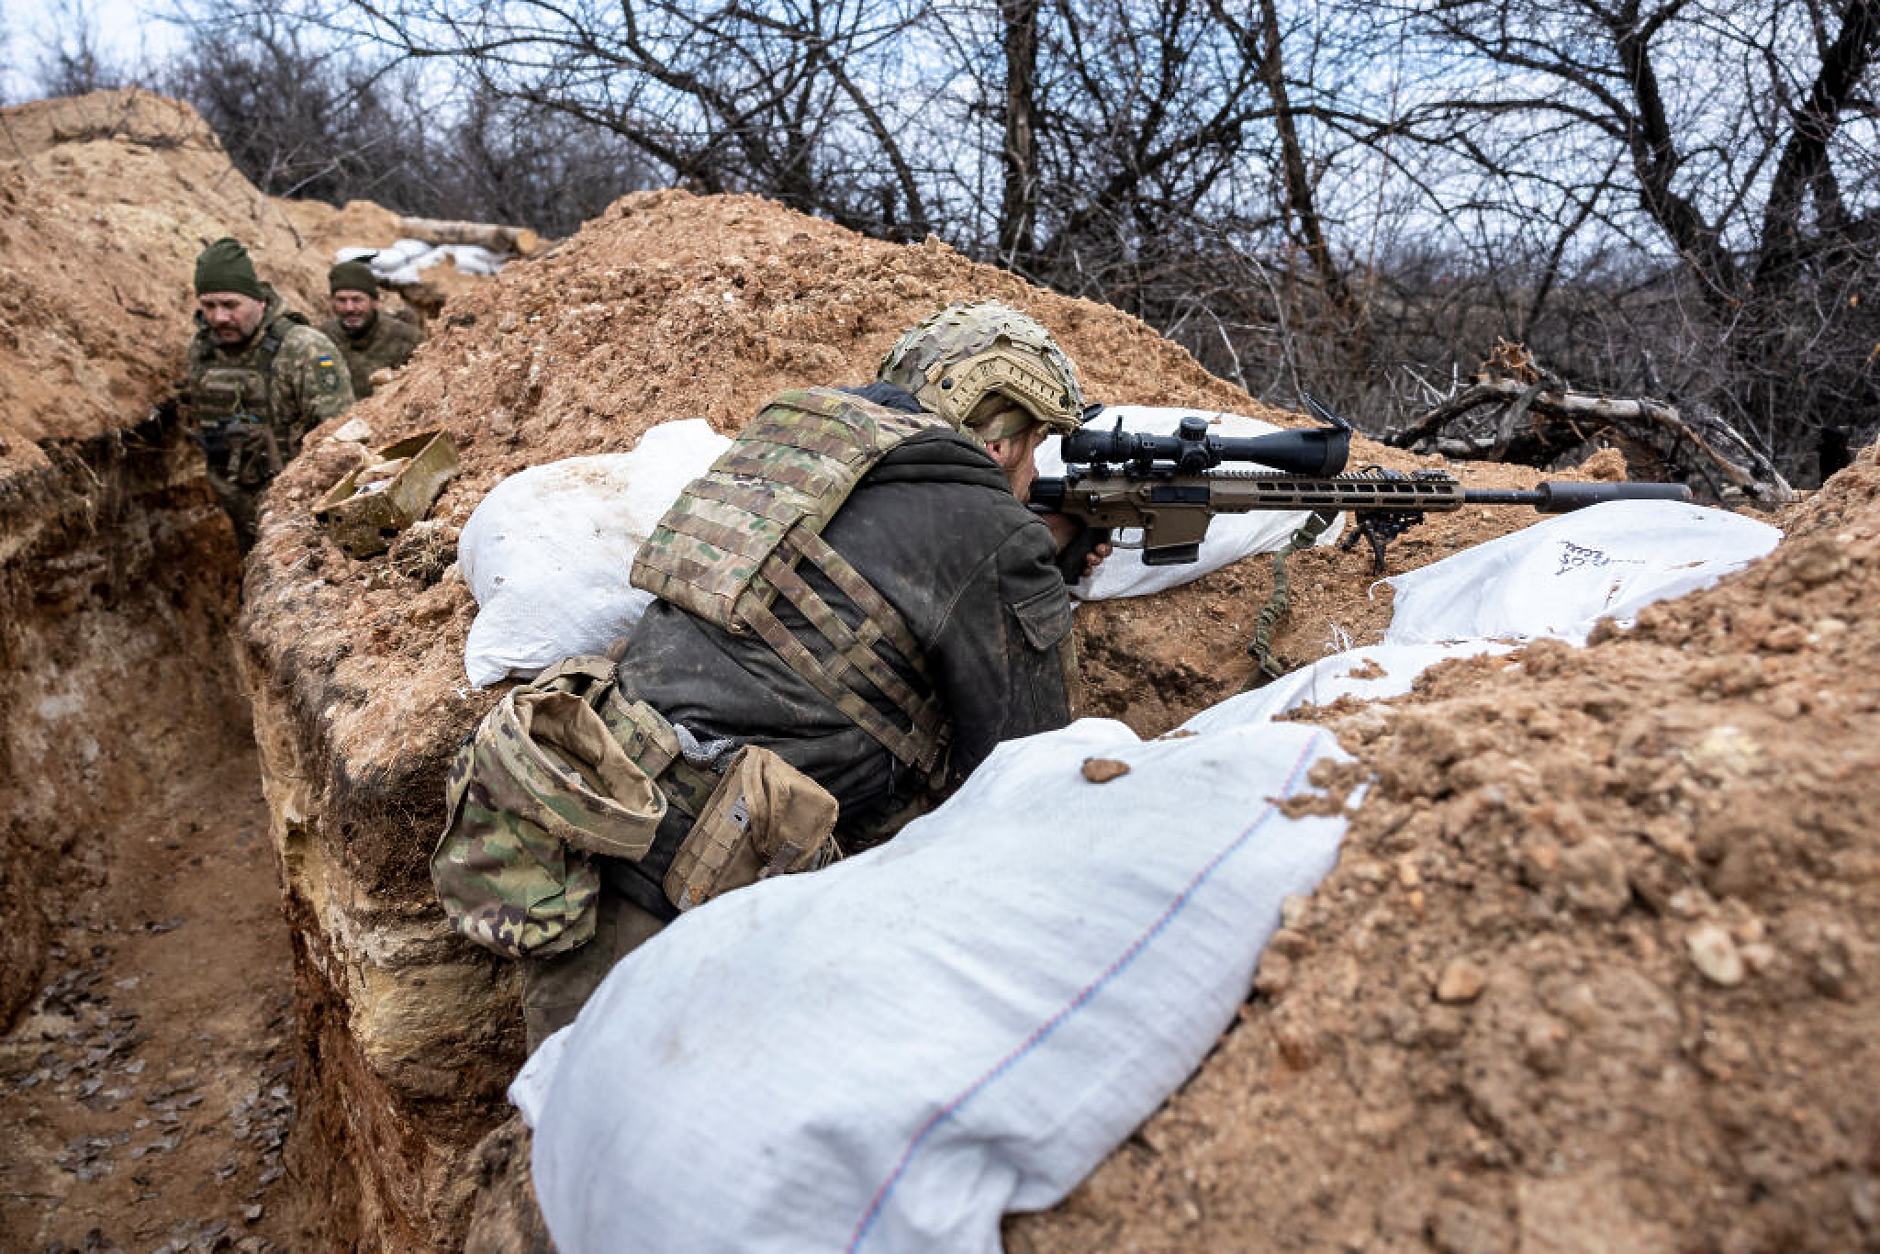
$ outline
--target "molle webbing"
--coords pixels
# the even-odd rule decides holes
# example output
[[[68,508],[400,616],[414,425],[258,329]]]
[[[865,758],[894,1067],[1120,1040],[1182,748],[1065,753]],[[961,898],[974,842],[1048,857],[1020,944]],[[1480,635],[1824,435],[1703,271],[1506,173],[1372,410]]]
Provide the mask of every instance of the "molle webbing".
[[[883,636],[915,666],[923,681],[932,687],[923,656],[899,614],[838,554],[817,536],[797,529],[787,534],[776,552],[767,558],[761,573],[838,650],[834,665],[826,667],[755,597],[744,607],[752,628],[795,671],[899,759],[924,774],[936,767],[945,741],[945,718],[937,702],[914,691],[871,648]],[[794,568],[797,557],[808,559],[863,611],[863,621],[852,632]],[[903,732],[886,719],[861,695],[856,679],[861,677],[910,718],[911,728]]]
[[[631,575],[632,584],[734,634],[757,634],[796,672],[904,763],[925,772],[942,760],[947,728],[936,702],[915,692],[873,651],[874,642],[886,639],[931,687],[918,644],[898,613],[851,566],[818,537],[862,477],[892,448],[924,430],[953,430],[943,419],[895,411],[829,388],[785,392],[761,412],[704,476],[690,484],[638,551]],[[780,591],[837,652],[828,668],[776,618],[772,606]],[[800,576],[798,562],[807,559],[863,613],[863,622],[851,630]],[[858,680],[874,688],[909,720],[908,730],[898,729],[869,703]]]
[[[889,449],[922,430],[952,428],[933,415],[900,413],[827,388],[784,392],[761,412],[704,476],[690,484],[638,551],[631,583],[738,635],[751,632],[738,611],[740,599],[756,594],[768,605],[776,593],[755,576],[792,526],[819,534],[861,478]]]

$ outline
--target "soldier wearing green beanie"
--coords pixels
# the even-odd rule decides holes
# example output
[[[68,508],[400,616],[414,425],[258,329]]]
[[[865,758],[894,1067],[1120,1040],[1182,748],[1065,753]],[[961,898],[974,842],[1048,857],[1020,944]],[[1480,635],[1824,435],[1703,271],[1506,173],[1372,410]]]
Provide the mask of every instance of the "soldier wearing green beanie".
[[[243,246],[232,238],[224,237],[207,246],[196,260],[194,285],[197,296],[221,292],[233,292],[258,301],[265,301],[268,294],[259,280],[251,259]]]
[[[378,280],[369,263],[375,254],[367,254],[336,263],[328,273],[333,316],[321,324],[320,330],[343,352],[356,398],[372,395],[374,375],[403,366],[424,337],[415,326],[397,317],[380,315]]]
[[[338,262],[329,271],[329,291],[333,296],[345,291],[358,292],[377,298],[379,291],[378,278],[369,263],[377,254],[365,254],[360,256]]]
[[[188,349],[187,405],[198,441],[207,453],[210,484],[233,521],[243,551],[254,543],[260,493],[299,450],[308,430],[346,410],[355,396],[334,344],[295,313],[269,285],[260,281],[245,247],[227,236],[208,245],[195,260],[196,331]]]

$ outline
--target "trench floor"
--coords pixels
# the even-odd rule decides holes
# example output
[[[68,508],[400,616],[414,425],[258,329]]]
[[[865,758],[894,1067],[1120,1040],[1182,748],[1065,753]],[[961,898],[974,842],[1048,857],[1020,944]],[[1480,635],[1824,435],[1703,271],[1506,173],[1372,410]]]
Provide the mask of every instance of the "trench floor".
[[[78,886],[61,903],[41,992],[0,1046],[0,1250],[42,1253],[76,1251],[262,1251],[307,1249],[305,1216],[282,1155],[293,1122],[291,962],[278,871],[249,728],[181,728],[200,748],[174,755],[196,763],[140,790],[121,817],[74,839],[67,864]]]

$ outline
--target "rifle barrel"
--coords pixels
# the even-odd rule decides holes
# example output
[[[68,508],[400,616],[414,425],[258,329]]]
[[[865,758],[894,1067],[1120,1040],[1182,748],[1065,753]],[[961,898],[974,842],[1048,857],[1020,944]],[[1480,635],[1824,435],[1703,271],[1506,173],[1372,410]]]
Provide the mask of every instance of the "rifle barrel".
[[[1464,504],[1501,505],[1530,505],[1542,513],[1561,513],[1608,501],[1623,500],[1669,500],[1688,503],[1693,498],[1687,485],[1668,483],[1588,483],[1542,482],[1533,489],[1469,489],[1464,492]]]

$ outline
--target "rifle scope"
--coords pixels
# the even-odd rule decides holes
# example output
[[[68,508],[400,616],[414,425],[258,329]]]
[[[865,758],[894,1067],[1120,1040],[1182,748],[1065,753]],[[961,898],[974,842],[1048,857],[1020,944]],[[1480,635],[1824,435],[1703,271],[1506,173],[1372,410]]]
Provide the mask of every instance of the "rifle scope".
[[[1061,438],[1061,459],[1068,465],[1119,464],[1138,473],[1199,473],[1225,462],[1252,462],[1289,474],[1316,476],[1337,474],[1346,466],[1351,430],[1348,424],[1281,432],[1255,437],[1222,437],[1207,434],[1208,420],[1199,416],[1182,417],[1174,436],[1124,432],[1120,418],[1113,430],[1098,430],[1088,425]]]

